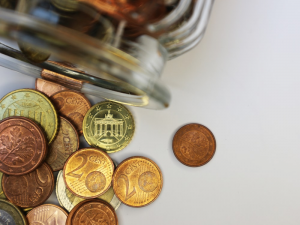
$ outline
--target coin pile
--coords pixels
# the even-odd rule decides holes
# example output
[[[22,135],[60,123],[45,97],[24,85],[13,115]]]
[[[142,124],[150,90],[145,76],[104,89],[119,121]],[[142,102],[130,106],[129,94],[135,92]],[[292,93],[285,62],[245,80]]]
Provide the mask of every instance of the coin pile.
[[[121,203],[134,207],[141,207],[152,203],[159,195],[162,189],[163,180],[160,168],[150,159],[138,156],[126,159],[117,166],[108,154],[119,151],[126,147],[133,137],[135,126],[133,117],[128,109],[121,104],[108,101],[101,102],[92,106],[88,99],[80,93],[68,89],[48,81],[37,79],[36,84],[36,90],[30,89],[21,89],[10,92],[0,100],[0,153],[0,199],[0,224],[119,224],[115,211]],[[56,187],[56,197],[61,207],[50,204],[43,204],[53,191]],[[79,137],[82,133],[90,147],[80,149]],[[58,174],[55,184],[54,172]]]

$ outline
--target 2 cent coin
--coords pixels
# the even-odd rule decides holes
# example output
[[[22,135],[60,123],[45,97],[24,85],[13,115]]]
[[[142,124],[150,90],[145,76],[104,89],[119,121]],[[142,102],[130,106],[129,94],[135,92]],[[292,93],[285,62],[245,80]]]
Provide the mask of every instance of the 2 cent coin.
[[[202,125],[198,124],[189,124],[180,128],[176,133],[173,139],[173,151],[177,159],[182,163],[187,166],[194,167],[198,167],[203,165],[207,163],[211,160],[215,153],[216,147],[216,142],[213,133],[206,127]]]
[[[4,193],[10,202],[20,207],[25,208],[32,208],[42,204],[46,201],[51,194],[54,188],[54,178],[53,173],[49,165],[43,163],[40,167],[28,174],[20,176],[13,176],[4,174],[2,180],[2,184]]]
[[[47,151],[47,144],[45,136],[43,132],[36,123],[29,119],[24,117],[12,117],[5,119],[0,122],[0,171],[6,174],[13,175],[21,175],[26,174],[32,171],[40,165],[44,159]]]
[[[153,202],[159,195],[162,189],[163,183],[163,179],[162,174],[160,168],[156,164],[156,163],[149,159],[144,157],[132,157],[123,161],[117,168],[113,176],[113,188],[116,195],[120,201],[129,206],[136,207],[142,207],[147,205]]]
[[[69,90],[66,90],[58,92],[51,96],[51,99],[57,109],[61,115],[67,118],[76,128],[79,134],[82,134],[82,125],[84,117],[87,112],[90,108],[91,107],[91,103],[89,101],[84,95],[74,91]]]

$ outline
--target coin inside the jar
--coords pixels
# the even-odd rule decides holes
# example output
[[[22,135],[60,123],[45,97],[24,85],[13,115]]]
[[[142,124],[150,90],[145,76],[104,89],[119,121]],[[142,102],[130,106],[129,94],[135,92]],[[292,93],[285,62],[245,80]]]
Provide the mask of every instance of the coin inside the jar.
[[[0,122],[0,169],[3,173],[13,175],[20,175],[25,174],[30,172],[39,166],[42,162],[46,153],[46,140],[44,134],[37,124],[29,119],[22,117],[10,117]]]
[[[209,129],[202,125],[198,124],[188,124],[179,129],[176,133],[173,139],[173,151],[176,157],[179,161],[185,165],[193,167],[197,167],[205,164],[211,160],[214,155],[216,147],[216,142],[214,137],[212,133]]]
[[[54,186],[54,178],[53,173],[50,167],[44,162],[42,165],[33,171],[31,173],[19,176],[13,176],[4,174],[2,181],[3,190],[7,198],[14,204],[20,207],[25,208],[32,208],[37,206],[41,204],[46,201],[51,194],[53,190]]]

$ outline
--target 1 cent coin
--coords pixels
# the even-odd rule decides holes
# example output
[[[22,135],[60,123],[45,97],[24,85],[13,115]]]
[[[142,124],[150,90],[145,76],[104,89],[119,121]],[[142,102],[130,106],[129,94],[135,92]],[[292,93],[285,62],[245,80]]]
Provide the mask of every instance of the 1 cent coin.
[[[113,188],[116,195],[120,201],[129,206],[136,207],[142,207],[147,205],[153,202],[159,195],[162,189],[163,183],[163,179],[161,171],[159,167],[151,160],[147,158],[143,157],[132,157],[123,161],[117,168],[113,176]]]
[[[27,217],[29,224],[39,224],[43,225],[46,224],[65,225],[66,223],[67,218],[68,214],[60,207],[55,205],[49,204],[44,204],[33,209],[28,213],[26,217]]]
[[[7,225],[26,225],[28,224],[26,219],[20,210],[15,206],[11,203],[5,200],[1,199],[0,200],[0,224]]]
[[[4,174],[3,177],[2,182],[4,194],[5,194],[9,201],[18,206],[24,208],[32,208],[42,204],[42,203],[46,201],[51,194],[54,188],[54,178],[53,173],[50,167],[44,162],[40,167],[28,174],[20,176],[12,176]]]
[[[62,117],[60,117],[60,123],[58,133],[56,137],[53,142],[49,145],[48,154],[46,161],[51,167],[53,171],[57,171],[62,169],[66,161],[70,155],[74,152],[78,150],[79,146],[79,139],[77,131],[73,125],[66,119]]]
[[[83,95],[77,92],[69,90],[64,90],[66,91],[62,91],[58,92],[51,96],[51,99],[54,104],[61,115],[67,118],[76,128],[79,134],[82,134],[82,125],[84,117],[87,112],[90,108],[91,104],[87,98]]]
[[[92,224],[99,224],[114,225],[118,225],[118,220],[115,211],[109,204],[102,200],[98,200],[94,199],[92,201],[88,201],[81,205],[74,213],[71,219],[71,225]]]
[[[22,175],[28,173],[32,171],[40,165],[44,159],[47,151],[47,143],[43,132],[36,123],[29,119],[22,117],[11,117],[6,119],[5,119],[0,122],[0,171],[6,174],[13,175]]]
[[[213,133],[209,129],[202,125],[198,124],[189,124],[180,128],[176,133],[173,139],[173,151],[177,159],[182,163],[187,166],[194,167],[198,167],[203,165],[207,163],[211,160],[214,155],[216,148],[216,142]]]
[[[86,148],[75,152],[68,159],[64,166],[63,173],[64,180],[68,189],[75,195],[86,199],[91,198],[95,198],[103,194],[109,189],[111,185],[112,177],[114,170],[114,166],[113,162],[108,155],[104,152],[100,150],[92,148]]]

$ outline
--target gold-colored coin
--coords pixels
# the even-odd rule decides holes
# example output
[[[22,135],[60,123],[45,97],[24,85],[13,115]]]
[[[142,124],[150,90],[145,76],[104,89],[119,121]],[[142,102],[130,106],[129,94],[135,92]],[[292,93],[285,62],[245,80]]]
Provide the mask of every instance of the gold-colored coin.
[[[67,189],[65,183],[63,179],[63,171],[61,170],[58,174],[57,178],[56,189],[56,194],[59,204],[63,207],[68,211],[70,212],[77,204],[85,200],[85,199],[76,196],[71,192]],[[98,198],[103,200],[107,202],[116,210],[117,210],[121,203],[115,194],[112,187],[110,187],[104,194],[98,197]]]
[[[49,144],[53,141],[57,132],[58,126],[58,119],[56,111],[54,107],[48,98],[43,94],[37,91],[30,89],[20,89],[9,93],[3,97],[0,101],[0,120],[1,120],[7,117],[14,116],[21,116],[26,117],[35,121],[42,127],[46,134]]]
[[[151,160],[147,158],[143,157],[132,157],[123,161],[117,168],[113,176],[113,188],[117,197],[118,197],[121,202],[129,206],[136,207],[142,207],[147,205],[153,202],[159,195],[162,189],[163,184],[163,180],[161,172],[159,167]]]
[[[0,199],[7,199],[3,191],[2,186],[2,180],[3,174],[4,173],[0,172]]]
[[[66,119],[62,117],[60,117],[60,123],[58,133],[54,140],[49,146],[48,151],[48,155],[46,161],[54,171],[57,171],[62,169],[66,161],[70,155],[74,152],[78,150],[79,146],[79,139],[77,131],[75,127]]]
[[[28,224],[26,219],[20,210],[14,205],[6,200],[0,199],[0,224],[11,225],[26,225]]]
[[[82,198],[87,199],[91,198],[95,198],[103,194],[109,189],[111,185],[112,177],[114,170],[114,166],[113,162],[108,155],[104,152],[100,150],[92,148],[86,148],[75,152],[70,156],[65,164],[63,171],[63,177],[67,187],[73,194]]]
[[[51,55],[50,52],[37,48],[33,45],[25,42],[19,41],[18,44],[20,49],[25,56],[27,58],[33,62],[36,63],[41,63],[47,60],[50,56]]]
[[[128,145],[132,138],[134,134],[135,126],[133,117],[128,109],[124,106],[118,103],[106,101],[105,102],[101,102],[95,105],[87,112],[83,121],[83,133],[86,140],[91,146],[98,147],[105,150],[107,153],[111,153],[116,152],[121,150]]]

